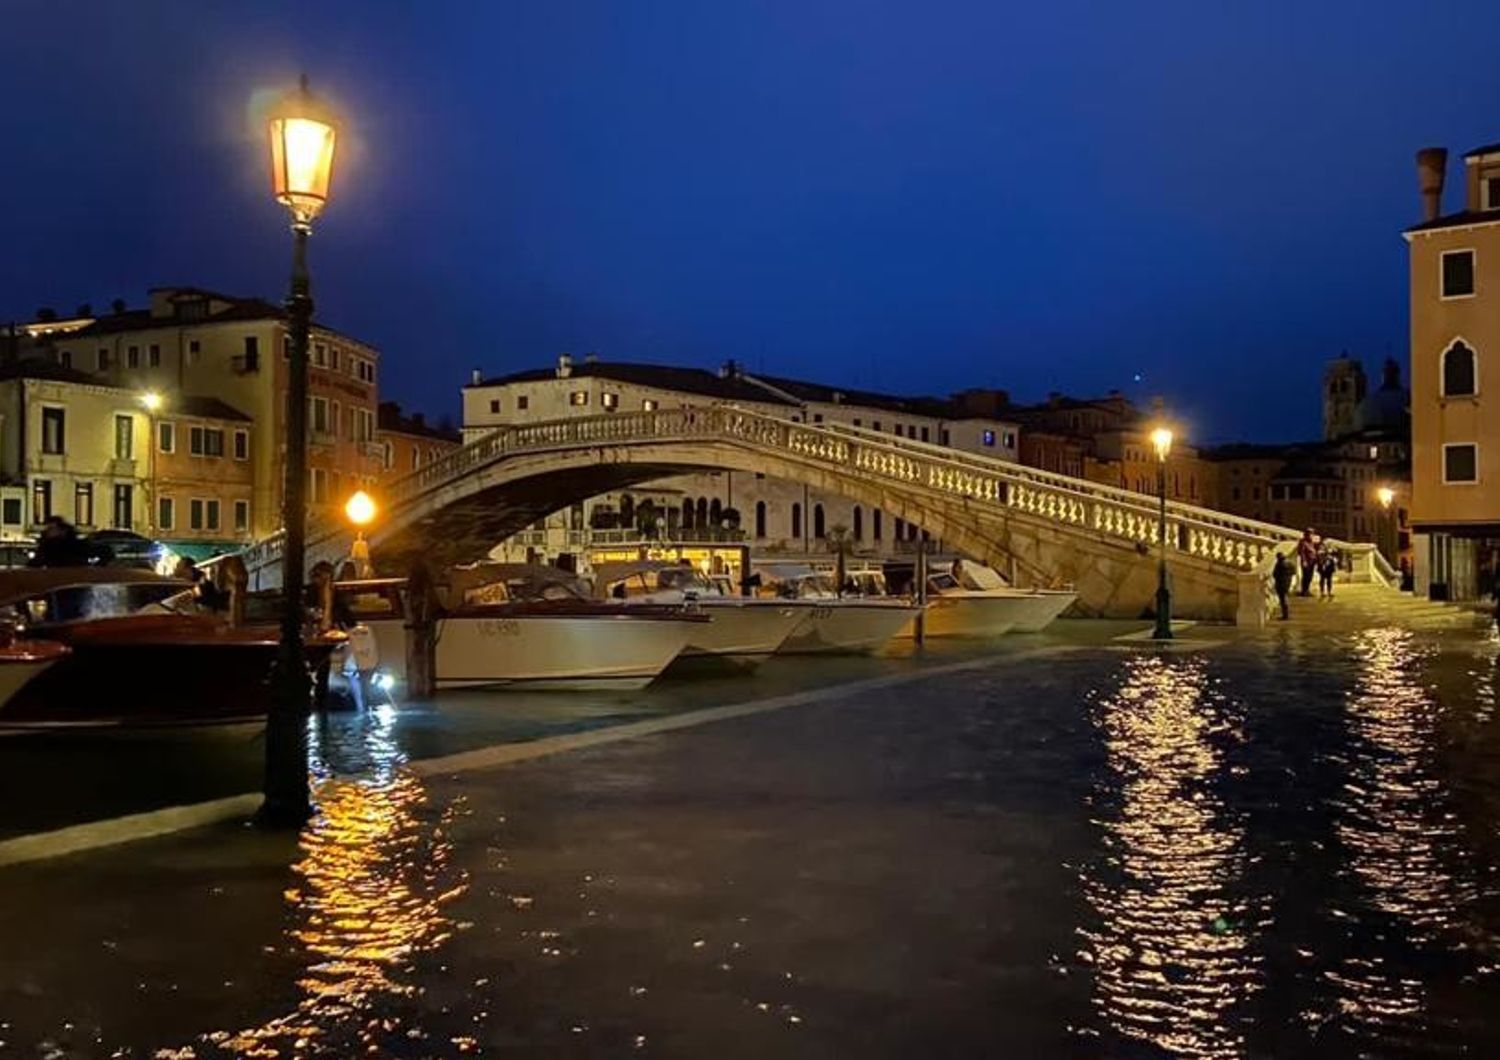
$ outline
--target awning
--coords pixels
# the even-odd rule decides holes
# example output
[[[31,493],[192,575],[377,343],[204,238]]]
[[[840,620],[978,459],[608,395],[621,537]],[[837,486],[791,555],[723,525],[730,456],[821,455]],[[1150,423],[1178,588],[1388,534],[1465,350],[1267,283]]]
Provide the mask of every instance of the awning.
[[[177,556],[192,559],[195,563],[208,560],[216,556],[241,551],[244,547],[243,543],[231,540],[217,541],[204,541],[200,540],[184,541],[163,540],[161,544]]]

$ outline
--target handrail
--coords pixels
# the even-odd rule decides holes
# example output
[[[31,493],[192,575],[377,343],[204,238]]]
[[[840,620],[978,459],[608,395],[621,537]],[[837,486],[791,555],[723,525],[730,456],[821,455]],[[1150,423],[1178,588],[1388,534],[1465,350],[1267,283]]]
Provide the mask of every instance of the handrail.
[[[990,457],[841,424],[807,424],[728,404],[600,414],[498,428],[386,484],[380,491],[387,514],[508,456],[588,446],[650,442],[718,440],[790,456],[799,461],[836,469],[840,474],[894,483],[1037,516],[1138,546],[1160,542],[1160,513],[1156,497]],[[1241,573],[1261,569],[1276,550],[1293,544],[1300,535],[1294,530],[1174,501],[1167,502],[1167,546]],[[280,532],[247,549],[246,564],[253,570],[276,560],[282,545]],[[309,548],[347,535],[344,527],[319,519],[308,525]]]

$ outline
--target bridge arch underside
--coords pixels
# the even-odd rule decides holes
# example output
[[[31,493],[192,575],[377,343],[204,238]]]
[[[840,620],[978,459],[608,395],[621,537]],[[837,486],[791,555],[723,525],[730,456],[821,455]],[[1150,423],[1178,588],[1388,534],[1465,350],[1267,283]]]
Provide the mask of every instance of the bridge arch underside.
[[[495,544],[549,514],[594,496],[676,475],[716,470],[756,473],[806,484],[914,523],[963,553],[1012,574],[1019,585],[1077,587],[1080,613],[1104,617],[1140,617],[1153,607],[1157,576],[1154,552],[1083,527],[935,490],[918,483],[894,484],[782,453],[698,439],[691,442],[658,442],[628,447],[573,449],[511,455],[404,506],[370,536],[375,566],[385,573],[403,573],[418,555],[437,566],[481,560]],[[1234,574],[1198,558],[1172,554],[1174,613],[1185,618],[1234,621],[1240,588]]]

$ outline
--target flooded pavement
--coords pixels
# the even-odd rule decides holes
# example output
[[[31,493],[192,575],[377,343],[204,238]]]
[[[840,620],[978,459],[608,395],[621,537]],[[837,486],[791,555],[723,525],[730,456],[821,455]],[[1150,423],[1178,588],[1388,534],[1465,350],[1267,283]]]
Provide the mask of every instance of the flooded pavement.
[[[485,770],[430,774],[412,768],[413,748],[456,748],[391,709],[341,721],[315,741],[320,817],[299,837],[268,836],[231,824],[0,871],[0,1056],[454,1056],[1487,1056],[1500,1045],[1500,735],[1494,638],[1373,630],[1337,637],[1280,633],[1169,655],[1052,638],[960,671],[935,664],[920,680],[841,691],[835,678],[816,702]],[[840,678],[890,677],[902,663],[877,660]]]

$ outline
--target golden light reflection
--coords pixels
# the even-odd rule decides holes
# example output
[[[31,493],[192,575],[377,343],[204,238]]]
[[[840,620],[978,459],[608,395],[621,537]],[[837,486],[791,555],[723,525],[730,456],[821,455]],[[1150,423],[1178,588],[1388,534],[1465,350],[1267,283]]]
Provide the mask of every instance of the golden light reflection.
[[[1359,665],[1357,682],[1346,699],[1345,712],[1349,735],[1343,789],[1334,803],[1335,830],[1363,908],[1335,911],[1341,918],[1389,917],[1386,928],[1402,947],[1429,947],[1462,926],[1466,908],[1474,899],[1474,884],[1458,879],[1447,866],[1465,860],[1463,830],[1449,809],[1446,788],[1434,769],[1436,727],[1441,710],[1438,700],[1417,680],[1420,667],[1432,649],[1422,645],[1410,631],[1378,628],[1360,633],[1353,646]],[[1421,979],[1401,972],[1378,953],[1352,954],[1324,974],[1336,993],[1336,1019],[1352,1032],[1385,1037],[1401,1026],[1420,1027],[1427,992]],[[1322,1022],[1324,1013],[1308,1013],[1309,1023]]]
[[[1182,1057],[1242,1056],[1246,1047],[1236,1013],[1261,986],[1263,973],[1252,943],[1258,930],[1248,900],[1236,889],[1246,862],[1243,825],[1227,812],[1213,786],[1225,767],[1215,741],[1232,728],[1201,659],[1140,656],[1127,661],[1120,689],[1097,706],[1094,723],[1102,731],[1111,776],[1100,785],[1101,803],[1114,805],[1097,820],[1109,857],[1083,871],[1083,890],[1098,919],[1080,932],[1088,943],[1081,957],[1093,966],[1095,1009],[1112,1031]]]
[[[404,1025],[390,1002],[418,994],[414,965],[419,955],[442,945],[457,928],[444,909],[467,889],[467,876],[452,867],[448,828],[457,811],[453,805],[433,817],[426,809],[426,787],[408,770],[394,735],[395,710],[387,705],[370,711],[367,725],[352,739],[346,730],[332,735],[315,720],[310,725],[318,816],[305,828],[300,841],[302,859],[293,867],[294,881],[284,894],[293,921],[287,934],[306,965],[297,982],[303,996],[294,1010],[251,1029],[206,1035],[203,1041],[237,1057],[386,1055],[423,1037],[421,1028]],[[336,757],[343,774],[333,774],[329,761]]]

